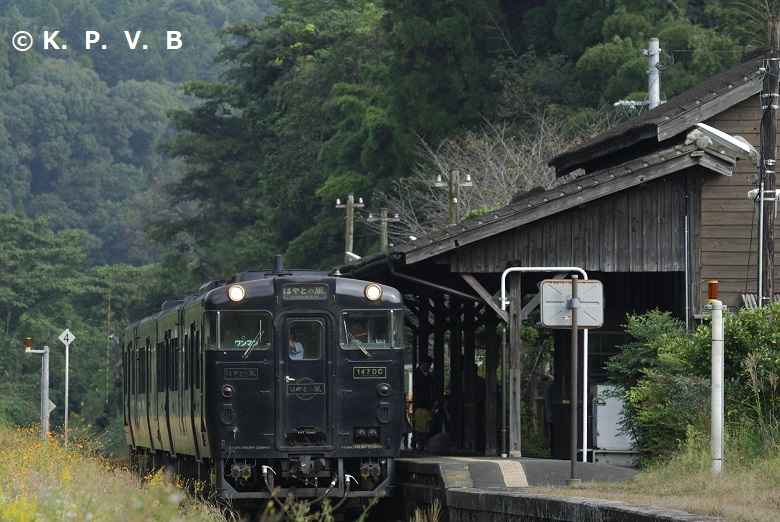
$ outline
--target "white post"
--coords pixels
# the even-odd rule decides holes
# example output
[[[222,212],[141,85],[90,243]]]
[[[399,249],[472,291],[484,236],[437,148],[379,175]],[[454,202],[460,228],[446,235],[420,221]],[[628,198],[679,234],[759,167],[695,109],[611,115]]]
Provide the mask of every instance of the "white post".
[[[712,471],[713,475],[719,474],[723,467],[724,403],[724,341],[723,312],[725,308],[720,300],[715,300],[707,307],[711,309],[712,337],[711,404],[711,433]]]
[[[47,437],[49,430],[49,357],[49,347],[45,345],[43,350],[35,350],[31,349],[30,337],[26,339],[26,353],[38,353],[42,354],[41,387],[41,434],[42,438]]]
[[[49,430],[49,346],[44,346],[42,358],[41,391],[41,433],[42,437],[47,437]]]
[[[652,109],[656,107],[660,104],[660,71],[658,67],[660,50],[659,40],[656,38],[650,38],[647,54],[649,56],[648,77],[648,108]]]
[[[581,268],[577,267],[509,267],[502,274],[500,282],[500,299],[501,311],[505,310],[508,303],[506,296],[506,279],[509,273],[516,272],[575,272],[582,275],[583,280],[588,280],[587,272]],[[583,329],[583,386],[584,410],[582,426],[583,436],[583,462],[587,462],[587,454],[588,426],[587,417],[588,375],[588,329]],[[505,361],[502,361],[502,373],[506,371]],[[506,428],[505,423],[502,427]]]
[[[69,406],[69,360],[69,344],[70,343],[66,344],[65,365],[65,381],[64,414],[64,444],[67,449],[68,443],[68,428]]]

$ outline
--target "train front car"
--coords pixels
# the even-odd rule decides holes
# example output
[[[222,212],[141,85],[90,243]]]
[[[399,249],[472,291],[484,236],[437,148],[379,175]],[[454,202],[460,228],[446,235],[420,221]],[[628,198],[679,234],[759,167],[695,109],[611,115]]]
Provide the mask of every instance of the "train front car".
[[[234,500],[294,497],[315,502],[327,497],[337,508],[345,499],[392,493],[394,459],[399,452],[403,409],[403,301],[398,290],[368,282],[317,275],[268,276],[251,273],[237,276],[235,281],[204,294],[204,390],[206,429],[217,491],[221,497]]]

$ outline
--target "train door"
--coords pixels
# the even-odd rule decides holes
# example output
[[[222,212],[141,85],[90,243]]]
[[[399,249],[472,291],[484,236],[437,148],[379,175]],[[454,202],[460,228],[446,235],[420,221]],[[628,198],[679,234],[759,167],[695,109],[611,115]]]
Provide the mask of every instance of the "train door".
[[[330,357],[330,349],[328,341],[329,319],[325,316],[285,316],[282,321],[282,327],[279,332],[281,342],[284,347],[284,355],[281,360],[280,398],[281,396],[279,415],[281,432],[277,439],[281,447],[289,450],[299,446],[327,448],[334,446],[330,410],[332,406],[329,401],[327,391],[331,385],[328,369]]]

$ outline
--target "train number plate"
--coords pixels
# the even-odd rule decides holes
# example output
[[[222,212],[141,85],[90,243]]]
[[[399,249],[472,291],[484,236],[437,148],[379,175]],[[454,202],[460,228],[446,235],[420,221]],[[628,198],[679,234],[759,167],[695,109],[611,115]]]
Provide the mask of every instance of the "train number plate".
[[[353,367],[353,379],[383,379],[387,378],[387,367]]]
[[[225,368],[225,380],[258,380],[258,368]]]

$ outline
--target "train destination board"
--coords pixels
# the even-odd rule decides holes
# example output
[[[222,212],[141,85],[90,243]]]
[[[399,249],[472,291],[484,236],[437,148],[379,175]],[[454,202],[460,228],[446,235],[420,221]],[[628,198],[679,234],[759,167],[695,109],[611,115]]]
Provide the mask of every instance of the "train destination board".
[[[328,285],[319,283],[302,283],[300,284],[288,284],[284,285],[282,295],[283,300],[313,300],[328,299]]]

